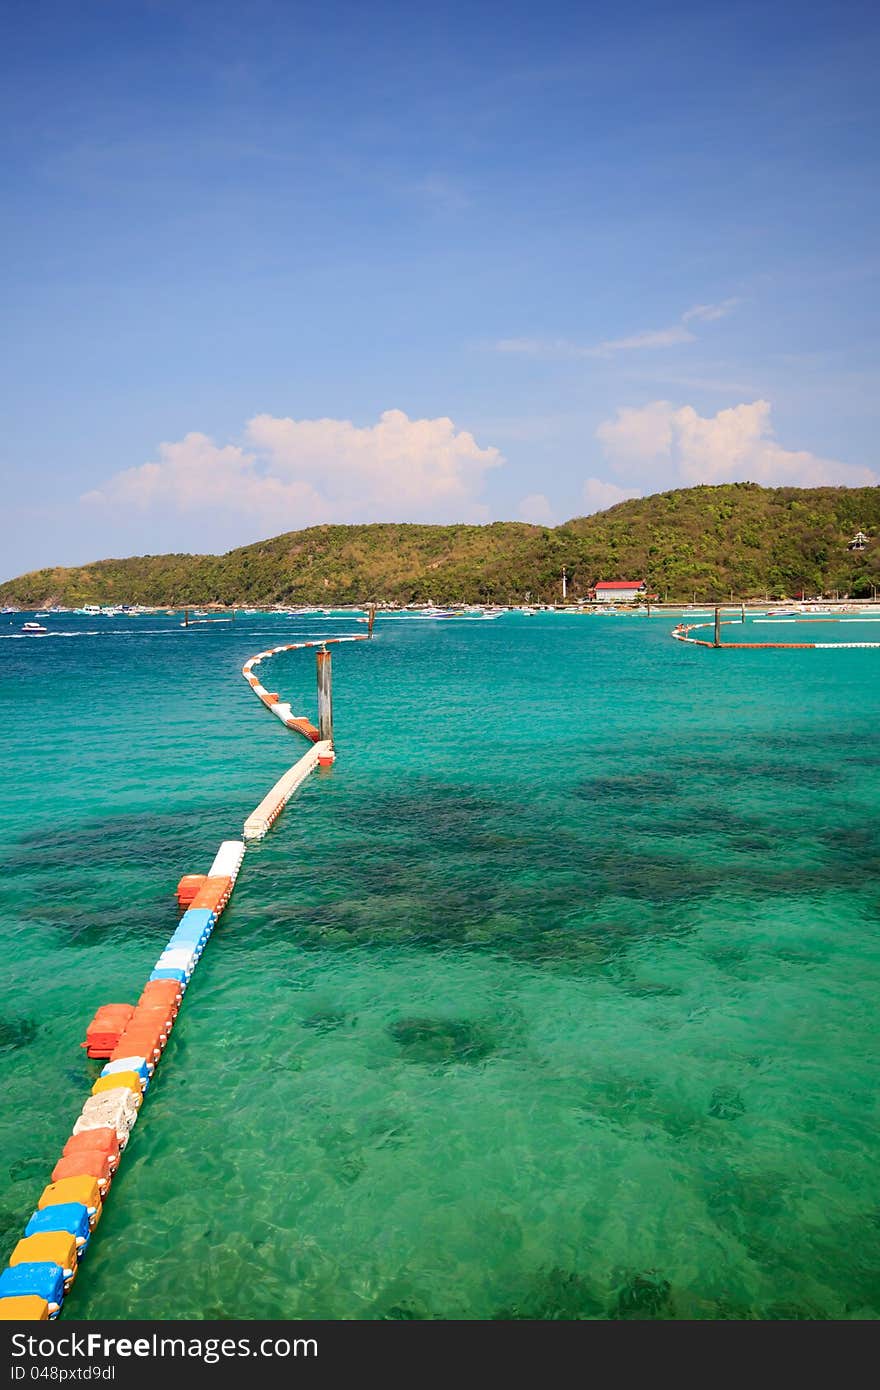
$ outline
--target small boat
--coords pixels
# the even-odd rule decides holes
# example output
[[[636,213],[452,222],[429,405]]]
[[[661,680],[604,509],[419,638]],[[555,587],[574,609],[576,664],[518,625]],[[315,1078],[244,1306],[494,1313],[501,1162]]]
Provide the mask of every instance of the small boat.
[[[21,630],[23,634],[33,635],[46,634],[49,630],[38,622],[28,621],[23,624]]]

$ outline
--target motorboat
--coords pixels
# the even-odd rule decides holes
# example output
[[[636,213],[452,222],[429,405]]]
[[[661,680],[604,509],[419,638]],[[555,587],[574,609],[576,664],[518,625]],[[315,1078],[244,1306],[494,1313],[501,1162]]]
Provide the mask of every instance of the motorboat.
[[[33,635],[47,634],[48,630],[46,627],[35,621],[27,621],[22,626],[22,634]]]

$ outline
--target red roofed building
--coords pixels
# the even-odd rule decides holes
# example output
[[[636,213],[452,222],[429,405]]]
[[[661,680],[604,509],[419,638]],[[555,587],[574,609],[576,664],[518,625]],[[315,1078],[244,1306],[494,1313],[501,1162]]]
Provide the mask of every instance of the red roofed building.
[[[598,581],[590,592],[593,599],[604,602],[631,602],[641,597],[647,597],[647,587],[645,581],[616,580],[618,581]]]

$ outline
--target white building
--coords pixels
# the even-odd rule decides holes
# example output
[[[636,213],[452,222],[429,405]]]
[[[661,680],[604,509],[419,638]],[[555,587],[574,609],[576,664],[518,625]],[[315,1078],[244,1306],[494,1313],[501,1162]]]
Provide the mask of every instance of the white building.
[[[629,603],[647,595],[647,587],[645,581],[616,580],[618,581],[600,581],[596,583],[592,592],[596,601],[607,603],[614,602]]]

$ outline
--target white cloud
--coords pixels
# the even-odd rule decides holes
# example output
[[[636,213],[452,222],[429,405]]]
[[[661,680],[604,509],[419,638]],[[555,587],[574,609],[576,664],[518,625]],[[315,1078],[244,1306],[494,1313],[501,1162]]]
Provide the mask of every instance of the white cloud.
[[[856,467],[802,450],[786,450],[775,440],[771,422],[771,406],[767,401],[759,400],[719,411],[712,417],[701,417],[692,406],[675,407],[668,401],[654,401],[639,409],[619,409],[615,418],[601,423],[596,432],[605,453],[620,476],[654,490],[669,486],[749,480],[767,485],[819,486],[824,484],[877,485],[880,477],[866,468]]]
[[[586,355],[604,357],[613,355],[621,351],[668,347],[694,341],[696,335],[682,324],[676,324],[664,329],[643,331],[624,338],[605,341],[588,350]]]
[[[642,494],[636,489],[620,487],[615,484],[592,476],[586,480],[582,487],[583,514],[590,514],[604,510],[632,497],[637,497]]]
[[[657,401],[638,409],[620,408],[614,420],[605,421],[599,425],[596,434],[607,456],[617,464],[637,465],[648,460],[655,460],[668,456],[672,449],[673,434],[669,402]]]
[[[412,420],[401,410],[384,411],[376,425],[360,427],[342,419],[297,420],[264,415],[255,416],[246,426],[247,449],[232,444],[221,446],[202,433],[189,433],[183,440],[160,445],[157,460],[118,473],[82,500],[118,510],[235,516],[275,531],[331,521],[364,521],[384,519],[484,519],[487,509],[478,501],[486,472],[505,462],[498,448],[481,448],[469,432],[458,429],[449,418]]]
[[[715,304],[698,304],[693,306],[682,315],[682,322],[686,323],[694,320],[706,322],[716,321],[726,316],[742,301],[736,297],[732,297]]]
[[[576,358],[585,356],[588,350],[578,344],[565,339],[516,338],[500,339],[491,345],[494,351],[506,354],[517,354],[535,357],[563,357]]]
[[[518,508],[519,514],[522,520],[538,525],[553,526],[554,522],[553,512],[548,498],[543,494],[529,494],[520,501]]]
[[[593,345],[585,345],[563,338],[548,339],[522,337],[497,340],[492,346],[497,352],[539,357],[579,359],[612,357],[620,352],[671,347],[696,341],[697,336],[687,324],[716,321],[727,316],[740,302],[738,298],[729,298],[716,304],[697,304],[685,311],[676,323],[660,329],[644,330],[619,338],[605,340]]]

